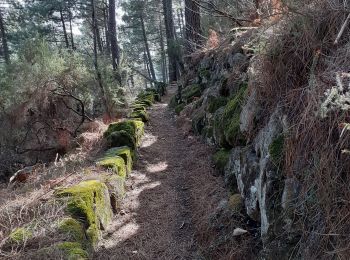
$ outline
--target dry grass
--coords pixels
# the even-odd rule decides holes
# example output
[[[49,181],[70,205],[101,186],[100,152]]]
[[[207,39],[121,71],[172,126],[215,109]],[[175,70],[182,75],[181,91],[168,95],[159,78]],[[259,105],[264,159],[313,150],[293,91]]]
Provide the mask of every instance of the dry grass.
[[[107,126],[100,122],[95,122],[87,127],[85,132],[78,139],[79,147],[56,161],[49,164],[42,165],[38,171],[32,172],[25,183],[20,183],[8,185],[3,183],[0,188],[0,258],[13,259],[35,259],[33,253],[40,249],[47,247],[57,242],[64,241],[64,237],[57,233],[57,225],[66,215],[64,210],[66,205],[60,201],[56,201],[53,196],[55,188],[73,185],[88,178],[92,178],[97,176],[96,171],[99,171],[94,166],[93,161],[104,148],[102,137],[103,132]],[[33,238],[17,245],[7,243],[9,236],[15,229],[21,227],[29,227],[33,232]]]
[[[347,259],[350,254],[350,241],[348,237],[350,229],[349,210],[350,188],[350,181],[347,175],[350,168],[349,155],[341,152],[350,146],[350,137],[347,131],[341,136],[343,129],[342,124],[349,122],[349,111],[340,106],[327,107],[328,111],[327,116],[321,116],[321,105],[326,99],[325,92],[333,87],[340,88],[336,78],[337,73],[341,74],[347,73],[350,65],[349,58],[348,43],[349,29],[346,30],[339,45],[335,46],[333,43],[347,15],[348,5],[345,9],[342,3],[330,0],[319,0],[301,9],[293,10],[276,27],[274,34],[268,41],[266,51],[260,57],[260,72],[259,77],[263,83],[257,90],[264,112],[265,117],[259,122],[262,127],[271,113],[279,104],[283,109],[291,125],[285,143],[285,156],[284,171],[286,176],[298,179],[302,187],[302,191],[298,199],[295,215],[296,228],[300,234],[300,240],[294,251],[293,257],[301,256],[305,259]],[[341,80],[344,85],[339,92],[343,95],[347,95],[349,89],[348,80],[344,76]]]

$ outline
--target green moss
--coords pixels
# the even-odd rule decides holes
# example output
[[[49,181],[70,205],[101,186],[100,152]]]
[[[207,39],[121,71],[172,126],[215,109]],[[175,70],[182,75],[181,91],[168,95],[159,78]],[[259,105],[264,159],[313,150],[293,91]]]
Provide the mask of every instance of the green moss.
[[[178,116],[180,114],[183,109],[184,109],[186,105],[182,103],[182,104],[177,105],[175,108],[175,112]]]
[[[221,107],[225,106],[227,103],[228,102],[226,97],[218,97],[210,96],[209,99],[208,105],[207,109],[209,113],[213,113],[215,112]]]
[[[128,132],[124,131],[117,131],[119,132],[114,132],[110,134],[107,138],[107,142],[110,148],[111,147],[116,147],[127,146],[131,148],[132,150],[136,149],[137,143],[136,144],[137,141],[134,135],[132,135]]]
[[[204,78],[206,79],[210,79],[210,75],[211,75],[209,70],[207,69],[200,69],[199,71],[199,75],[202,79]]]
[[[122,158],[123,158],[124,161],[126,166],[127,172],[130,173],[132,169],[133,164],[133,160],[135,157],[135,153],[129,147],[125,146],[124,147],[120,147],[114,148],[109,149],[104,155],[109,157],[112,156],[118,156]]]
[[[144,123],[139,120],[138,120],[132,119],[134,120],[128,120],[111,124],[109,126],[107,130],[104,134],[105,137],[107,137],[113,133],[113,132],[124,131],[125,131],[130,135],[134,137],[137,144],[140,144],[142,136],[143,136],[144,132]]]
[[[68,219],[64,219],[59,225],[58,228],[59,232],[63,233],[69,236],[69,240],[70,239],[75,242],[78,242],[83,245],[86,243],[86,237],[84,228],[82,224],[82,223],[75,219],[71,218],[66,218]]]
[[[28,228],[16,228],[9,236],[9,240],[11,243],[15,243],[19,244],[24,242],[32,238],[33,236],[33,232]]]
[[[242,107],[243,102],[246,95],[246,90],[247,90],[246,86],[242,86],[236,95],[229,101],[225,107],[222,119],[222,124],[224,127],[224,133],[226,142],[230,144],[231,146],[235,146],[244,142],[244,137],[240,131],[240,115]]]
[[[105,156],[105,157],[101,159],[96,163],[97,165],[106,169],[110,169],[114,171],[115,173],[124,178],[126,177],[127,173],[127,167],[126,167],[124,159],[122,157],[114,155],[108,155],[110,156]]]
[[[88,259],[89,257],[88,253],[83,249],[81,244],[76,242],[63,242],[58,244],[57,243],[56,247],[63,252],[65,258],[69,260],[79,260]]]
[[[176,95],[172,97],[169,103],[169,107],[174,109],[178,104],[177,96]]]
[[[68,199],[67,211],[71,214],[72,217],[84,223],[87,236],[92,245],[95,245],[101,237],[101,230],[103,230],[111,220],[112,216],[112,212],[110,204],[110,199],[107,186],[102,182],[95,180],[91,180],[82,182],[72,187],[56,191],[56,196],[60,198],[67,197]]]
[[[158,93],[160,96],[164,96],[166,94],[166,90],[167,86],[165,83],[161,82],[157,82],[156,84],[156,88]]]
[[[196,84],[188,86],[182,91],[182,97],[186,102],[187,103],[191,103],[195,97],[200,97],[202,92],[202,89],[200,85]]]
[[[227,164],[229,160],[230,152],[230,150],[222,149],[218,151],[213,155],[213,161],[216,168],[222,173],[223,173]]]
[[[135,106],[131,109],[134,111],[142,111],[146,112],[147,111],[145,107],[143,106]]]
[[[147,112],[143,111],[135,111],[131,113],[130,117],[133,118],[141,118],[143,122],[148,122],[149,120],[149,114],[148,116]]]
[[[279,167],[281,164],[283,159],[284,141],[284,135],[282,134],[275,138],[269,147],[269,151],[271,158],[272,163],[276,166]]]
[[[242,198],[240,194],[234,194],[230,196],[228,203],[229,208],[235,213],[237,214],[241,212],[243,205],[243,203]]]

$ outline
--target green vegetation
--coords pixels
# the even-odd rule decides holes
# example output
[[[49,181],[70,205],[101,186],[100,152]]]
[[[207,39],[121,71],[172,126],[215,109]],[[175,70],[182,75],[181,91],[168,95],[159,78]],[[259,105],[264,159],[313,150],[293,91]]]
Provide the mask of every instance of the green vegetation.
[[[142,119],[142,121],[146,123],[147,122],[149,121],[149,116],[147,112],[143,111],[135,111],[130,114],[130,118],[138,118]]]
[[[223,173],[227,164],[229,160],[230,152],[230,150],[222,149],[218,151],[213,155],[213,159],[215,167],[222,173]]]
[[[284,152],[283,154],[284,146],[284,135],[282,134],[275,138],[269,147],[269,151],[271,158],[271,160],[276,167],[280,167],[280,166],[282,163]]]
[[[200,97],[202,93],[202,89],[200,85],[199,84],[196,84],[188,86],[182,91],[182,97],[183,99],[187,104],[192,102],[193,101],[195,97]]]
[[[63,242],[56,245],[54,246],[58,249],[63,252],[64,255],[66,259],[71,260],[84,260],[89,258],[88,252],[83,249],[81,244],[76,242]]]
[[[70,241],[78,242],[82,245],[85,245],[87,241],[86,242],[86,237],[84,228],[82,223],[75,219],[71,218],[67,218],[67,219],[62,220],[58,227],[59,232],[63,233],[69,236]]]
[[[241,107],[245,98],[247,90],[247,86],[243,85],[237,93],[227,104],[224,111],[222,119],[222,124],[224,127],[224,133],[226,142],[232,146],[232,147],[238,144],[243,143],[245,139],[240,130],[240,121]]]
[[[133,158],[135,158],[135,152],[128,147],[126,146],[122,147],[113,148],[109,149],[105,154],[105,156],[118,156],[122,158],[123,158],[124,161],[127,169],[127,172],[130,173],[132,168],[133,162]]]
[[[144,133],[144,123],[138,120],[128,120],[124,121],[110,124],[107,130],[104,134],[104,136],[108,138],[112,133],[120,131],[124,131],[135,138],[135,141],[139,144]]]
[[[228,101],[226,97],[224,97],[220,96],[218,97],[211,96],[207,98],[210,100],[208,101],[208,105],[207,109],[209,113],[214,113],[220,108],[226,105]]]
[[[242,198],[240,194],[234,194],[230,196],[228,203],[229,208],[235,213],[238,214],[240,213],[244,205],[243,202]]]
[[[33,233],[29,228],[25,228],[21,227],[23,228],[18,228],[13,231],[9,236],[9,241],[12,243],[20,244],[23,243],[33,237]]]
[[[116,147],[127,146],[134,150],[136,149],[136,140],[134,136],[127,132],[122,130],[123,131],[112,132],[107,138],[107,142],[110,148],[111,147]]]
[[[105,157],[101,159],[96,163],[97,165],[106,169],[110,169],[112,170],[118,175],[124,178],[126,177],[127,173],[127,168],[124,160],[122,157],[114,155],[106,155]]]
[[[180,114],[183,109],[184,109],[186,105],[182,103],[182,104],[177,105],[175,108],[175,112],[178,116]]]
[[[110,221],[112,217],[112,212],[110,203],[110,199],[107,186],[102,182],[95,180],[81,182],[76,186],[56,191],[56,196],[60,198],[68,197],[68,203],[67,210],[71,215],[74,218],[82,222],[86,228],[86,233],[89,240],[92,245],[95,245],[101,236],[101,227],[105,227]]]

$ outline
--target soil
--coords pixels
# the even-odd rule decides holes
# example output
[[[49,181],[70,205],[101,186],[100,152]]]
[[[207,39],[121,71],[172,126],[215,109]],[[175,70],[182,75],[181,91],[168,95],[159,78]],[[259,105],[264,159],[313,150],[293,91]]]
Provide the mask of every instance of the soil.
[[[121,211],[107,229],[96,253],[93,259],[201,259],[201,246],[198,242],[198,231],[200,223],[206,222],[212,208],[217,206],[222,198],[227,197],[222,178],[214,177],[215,173],[211,163],[212,148],[208,147],[192,136],[183,134],[176,126],[174,117],[167,104],[171,96],[175,93],[176,87],[172,85],[162,102],[155,104],[150,111],[151,118],[142,145],[139,149],[137,162],[127,181],[127,193],[122,205]]]

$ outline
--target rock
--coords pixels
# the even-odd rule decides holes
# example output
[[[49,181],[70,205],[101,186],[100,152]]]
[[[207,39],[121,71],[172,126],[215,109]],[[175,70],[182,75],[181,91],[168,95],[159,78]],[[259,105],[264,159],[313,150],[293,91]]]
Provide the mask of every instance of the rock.
[[[233,232],[233,236],[235,237],[243,235],[247,233],[248,233],[248,231],[240,228],[236,228]]]
[[[86,229],[86,234],[91,244],[95,245],[101,237],[101,230],[104,230],[110,222],[112,217],[112,212],[110,198],[107,186],[102,182],[95,180],[91,180],[82,182],[74,186],[56,191],[56,196],[59,198],[68,198],[67,210],[73,218],[83,222]]]
[[[126,178],[127,174],[127,168],[124,160],[122,157],[114,155],[110,154],[112,155],[104,155],[106,156],[102,158],[97,161],[96,165],[103,168],[112,170],[115,173],[119,176],[123,178]]]

